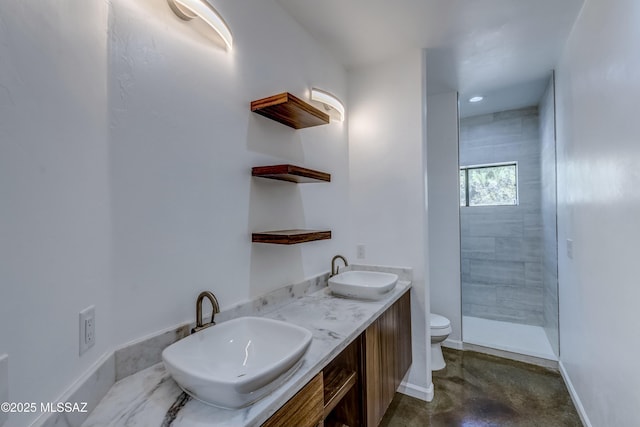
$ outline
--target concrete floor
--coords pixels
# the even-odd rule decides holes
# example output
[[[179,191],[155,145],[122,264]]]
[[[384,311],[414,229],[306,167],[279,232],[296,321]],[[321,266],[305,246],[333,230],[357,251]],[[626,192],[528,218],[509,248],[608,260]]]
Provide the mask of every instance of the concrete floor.
[[[448,365],[445,369],[433,373],[433,381],[435,388],[435,396],[433,401],[429,403],[397,393],[380,425],[380,427],[392,427],[432,426],[439,427],[493,427],[503,426],[526,427],[560,427],[583,426],[560,375],[552,370],[469,351],[463,352],[444,348],[444,355]]]

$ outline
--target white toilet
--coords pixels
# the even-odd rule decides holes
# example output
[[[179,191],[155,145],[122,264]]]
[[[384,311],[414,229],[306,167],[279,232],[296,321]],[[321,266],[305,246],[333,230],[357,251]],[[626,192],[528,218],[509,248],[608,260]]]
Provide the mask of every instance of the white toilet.
[[[441,345],[442,342],[447,339],[452,330],[449,319],[443,316],[431,312],[430,317],[431,345],[431,363],[433,371],[444,369],[446,365],[442,352]]]

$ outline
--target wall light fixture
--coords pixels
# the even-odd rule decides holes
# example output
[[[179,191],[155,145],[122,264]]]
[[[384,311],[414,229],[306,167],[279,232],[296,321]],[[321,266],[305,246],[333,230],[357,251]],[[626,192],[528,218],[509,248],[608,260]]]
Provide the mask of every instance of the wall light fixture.
[[[233,40],[232,33],[224,20],[213,6],[206,0],[168,0],[168,4],[176,15],[182,19],[187,21],[197,17],[201,18],[207,24],[222,38],[228,50],[232,50]]]
[[[330,116],[334,119],[343,122],[345,114],[345,110],[344,106],[340,100],[332,94],[323,90],[315,88],[312,88],[311,93],[311,100],[322,103]]]

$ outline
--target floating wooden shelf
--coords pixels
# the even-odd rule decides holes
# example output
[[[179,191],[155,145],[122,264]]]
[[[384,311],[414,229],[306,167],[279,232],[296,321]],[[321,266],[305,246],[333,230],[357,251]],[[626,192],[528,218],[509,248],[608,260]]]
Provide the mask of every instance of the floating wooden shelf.
[[[251,102],[251,111],[286,125],[295,129],[298,129],[327,124],[331,121],[329,115],[302,100],[287,92],[283,93]]]
[[[289,245],[313,241],[320,240],[331,239],[331,231],[303,230],[298,229],[296,230],[285,230],[261,232],[252,234],[252,242],[257,243],[265,243]]]
[[[300,167],[293,165],[286,164],[280,165],[254,167],[252,169],[252,176],[260,177],[291,182],[298,183],[307,183],[330,182],[331,178],[330,174]]]
[[[357,380],[357,375],[355,371],[351,371],[338,367],[323,370],[324,380],[324,417],[326,418],[344,397],[354,386]]]

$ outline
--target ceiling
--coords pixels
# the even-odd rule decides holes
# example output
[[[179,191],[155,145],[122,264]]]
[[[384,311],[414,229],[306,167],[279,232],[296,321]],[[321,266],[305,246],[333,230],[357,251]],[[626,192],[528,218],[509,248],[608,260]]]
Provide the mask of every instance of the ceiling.
[[[556,64],[566,40],[582,6],[584,0],[315,0],[275,0],[317,40],[324,45],[349,69],[381,61],[412,48],[427,48],[427,89],[430,94],[459,90],[462,99],[471,94],[488,92],[538,81],[547,77]]]
[[[475,103],[468,102],[472,94],[460,94],[459,101],[459,114],[461,118],[474,116],[538,105],[549,83],[551,75],[535,80],[504,87],[496,90],[482,91],[483,101]]]

